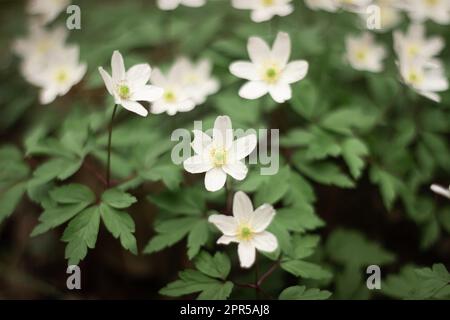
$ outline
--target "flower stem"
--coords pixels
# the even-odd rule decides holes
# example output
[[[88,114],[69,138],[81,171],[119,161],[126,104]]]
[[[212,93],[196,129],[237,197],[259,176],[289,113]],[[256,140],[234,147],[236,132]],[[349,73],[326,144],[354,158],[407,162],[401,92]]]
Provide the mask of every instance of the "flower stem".
[[[226,192],[226,214],[231,215],[232,211],[232,207],[233,191],[231,178],[229,181],[228,179],[225,186]]]
[[[111,121],[110,120],[108,131],[109,131],[108,140],[108,149],[107,162],[106,183],[108,189],[110,186],[110,178],[111,156],[111,152],[112,136],[113,126],[113,122],[117,109],[118,104],[115,104],[112,114]]]

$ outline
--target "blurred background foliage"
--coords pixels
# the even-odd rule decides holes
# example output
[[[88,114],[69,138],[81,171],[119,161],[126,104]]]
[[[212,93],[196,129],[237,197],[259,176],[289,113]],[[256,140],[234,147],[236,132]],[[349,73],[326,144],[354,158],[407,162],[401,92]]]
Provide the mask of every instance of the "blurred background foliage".
[[[329,297],[322,291],[304,291],[305,287],[330,291],[333,299],[405,298],[441,298],[449,296],[449,275],[440,263],[450,266],[450,202],[428,191],[433,182],[449,185],[450,179],[450,92],[444,92],[442,103],[437,104],[417,95],[399,82],[393,52],[391,31],[375,35],[389,50],[385,71],[376,74],[354,71],[343,59],[345,35],[361,32],[361,21],[353,14],[312,11],[296,0],[294,13],[262,23],[251,22],[246,11],[234,10],[228,1],[216,0],[199,9],[181,7],[172,12],[159,11],[152,1],[74,1],[82,11],[81,30],[70,31],[69,42],[80,45],[81,61],[88,63],[88,72],[80,84],[48,106],[39,106],[36,88],[25,82],[19,71],[19,60],[11,51],[12,40],[26,33],[27,20],[23,1],[2,0],[0,4],[0,139],[0,298],[162,298],[158,290],[177,278],[177,271],[189,268],[179,284],[186,290],[180,293],[169,286],[161,291],[162,295],[176,296],[202,290],[187,290],[191,277],[213,276],[204,269],[216,263],[206,252],[228,252],[228,257],[216,256],[220,264],[231,258],[232,271],[217,274],[241,283],[253,281],[254,273],[237,267],[235,248],[215,247],[216,230],[206,222],[207,213],[224,210],[225,192],[209,193],[204,190],[202,178],[190,176],[170,161],[171,131],[181,127],[191,129],[194,120],[203,120],[203,128],[211,128],[216,115],[229,114],[235,128],[275,128],[280,130],[280,172],[274,176],[260,176],[257,167],[252,166],[248,178],[232,187],[251,194],[256,205],[269,201],[279,210],[270,230],[278,237],[283,258],[281,265],[264,284],[264,290],[276,298],[287,286],[295,288],[283,292],[281,299],[309,295],[318,298]],[[125,56],[126,66],[143,61],[165,69],[181,54],[193,59],[210,58],[214,65],[214,75],[222,82],[220,91],[189,113],[153,115],[143,119],[121,111],[115,122],[112,165],[114,184],[138,199],[127,211],[134,221],[124,233],[136,237],[138,256],[126,251],[101,225],[95,247],[80,264],[82,271],[82,291],[72,292],[66,289],[66,270],[64,228],[56,224],[44,226],[51,232],[31,237],[44,231],[35,229],[42,212],[51,209],[69,212],[52,198],[55,188],[75,183],[87,187],[93,195],[92,201],[82,202],[83,209],[102,194],[104,188],[99,177],[103,175],[106,156],[107,124],[114,106],[97,71],[97,66],[108,66],[112,51],[118,49]],[[307,78],[293,86],[293,99],[279,106],[268,97],[253,101],[243,100],[236,94],[242,82],[227,71],[230,63],[247,57],[246,40],[256,34],[271,43],[279,30],[289,32],[292,42],[292,59],[306,59],[310,66]],[[376,263],[382,267],[383,283],[381,292],[366,289],[366,266]],[[233,298],[255,298],[255,292],[248,288],[218,286]],[[441,35],[450,44],[450,28],[427,22],[428,34]],[[260,270],[269,269],[279,252],[260,259]],[[441,54],[449,77],[450,73],[450,49],[448,45]],[[124,248],[134,251],[131,244],[121,241]],[[65,23],[64,13],[53,24]],[[203,290],[203,297],[214,298],[208,290]],[[399,28],[407,28],[406,17]],[[118,233],[105,226],[117,239]]]

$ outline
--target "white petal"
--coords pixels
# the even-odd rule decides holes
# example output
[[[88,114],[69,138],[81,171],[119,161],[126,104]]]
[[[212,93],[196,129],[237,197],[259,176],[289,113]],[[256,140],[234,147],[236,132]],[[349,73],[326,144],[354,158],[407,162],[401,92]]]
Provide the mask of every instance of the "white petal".
[[[251,242],[245,241],[244,242],[240,242],[238,246],[238,254],[240,262],[241,267],[244,268],[249,268],[254,264],[255,260],[256,251],[254,246]]]
[[[233,236],[237,235],[238,227],[237,222],[235,218],[231,216],[222,215],[218,214],[214,214],[210,216],[209,216],[208,220],[209,222],[214,224],[223,234],[229,236]]]
[[[230,156],[231,156],[233,160],[239,160],[243,159],[249,155],[256,147],[257,143],[257,138],[255,134],[249,134],[249,135],[239,138],[234,141],[233,142],[230,149]]]
[[[269,92],[273,99],[278,103],[283,103],[288,100],[291,99],[292,95],[292,91],[290,86],[289,84],[281,83],[277,84],[277,85],[270,87]]]
[[[134,86],[138,87],[143,86],[149,81],[151,73],[151,69],[149,64],[139,64],[132,66],[126,73],[126,77],[129,83],[133,86]]]
[[[193,130],[194,138],[191,144],[191,146],[196,154],[203,155],[204,152],[206,152],[205,149],[212,143],[212,139],[210,136],[199,130]]]
[[[215,121],[213,131],[213,140],[214,146],[223,148],[228,149],[231,145],[233,141],[233,134],[231,120],[228,116],[218,116]]]
[[[157,100],[161,98],[164,92],[165,91],[161,88],[156,86],[150,85],[145,85],[140,87],[133,92],[131,96],[131,100],[140,101],[145,101],[152,102]]]
[[[258,80],[259,77],[258,74],[256,66],[253,63],[249,62],[242,61],[239,61],[232,63],[229,68],[231,73],[237,77],[242,78],[248,80]]]
[[[226,174],[222,169],[218,168],[214,168],[210,170],[205,174],[205,186],[208,191],[214,192],[219,190],[225,185],[226,179]]]
[[[283,71],[281,78],[281,81],[288,84],[296,82],[302,80],[306,75],[308,71],[308,62],[307,62],[303,60],[296,60],[298,61],[293,61],[287,64],[287,65]]]
[[[155,86],[163,87],[167,84],[167,80],[166,78],[161,71],[157,68],[156,68],[152,71],[150,80],[152,84],[157,85]]]
[[[234,194],[233,203],[233,216],[237,219],[238,223],[249,223],[251,217],[253,212],[253,207],[252,203],[250,199],[244,192],[240,191],[239,191]]]
[[[266,231],[262,232],[254,235],[254,237],[251,241],[256,248],[260,251],[267,252],[272,252],[276,250],[278,246],[278,242],[276,237],[271,233]]]
[[[288,33],[282,32],[278,32],[277,36],[273,45],[272,52],[272,58],[278,60],[281,66],[285,66],[289,59],[289,58],[291,51],[291,43],[290,38]]]
[[[162,10],[172,10],[178,7],[180,3],[180,0],[158,0],[157,3],[158,7]]]
[[[114,83],[117,83],[121,81],[125,80],[125,76],[126,76],[124,63],[123,58],[119,51],[115,50],[113,54],[111,62],[112,72],[112,78]]]
[[[48,104],[52,102],[56,99],[57,95],[57,90],[56,88],[52,86],[53,87],[43,88],[40,92],[40,96],[39,96],[41,105],[42,104]]]
[[[224,235],[217,240],[217,244],[222,244],[227,245],[233,242],[239,242],[236,236],[232,236]]]
[[[239,96],[245,99],[257,99],[265,95],[269,90],[268,86],[265,82],[261,81],[249,81],[240,88],[239,92]]]
[[[222,168],[225,172],[235,179],[239,181],[244,180],[248,172],[248,169],[244,163],[240,161],[236,161],[234,162],[230,162],[224,165]]]
[[[441,186],[435,184],[431,186],[431,190],[436,193],[443,196],[449,198],[450,200],[450,188],[445,188]]]
[[[189,158],[184,161],[183,164],[184,168],[187,172],[195,174],[198,173],[202,173],[212,169],[212,165],[210,161],[206,161],[206,160],[203,156],[199,155],[195,155],[195,156]]]
[[[273,207],[272,206],[267,204],[263,204],[254,211],[252,216],[251,223],[252,230],[255,232],[261,232],[265,230],[270,224],[275,215],[275,211]]]
[[[141,116],[146,117],[148,114],[148,112],[146,108],[139,103],[135,101],[127,100],[123,100],[122,99],[121,104],[124,108]]]
[[[101,76],[103,80],[109,94],[113,95],[113,90],[114,92],[113,85],[113,84],[111,76],[101,67],[98,68],[98,69]]]
[[[271,51],[269,47],[265,41],[258,37],[250,37],[248,41],[247,48],[249,55],[250,58],[252,62],[258,64],[263,62],[269,58],[271,53]]]

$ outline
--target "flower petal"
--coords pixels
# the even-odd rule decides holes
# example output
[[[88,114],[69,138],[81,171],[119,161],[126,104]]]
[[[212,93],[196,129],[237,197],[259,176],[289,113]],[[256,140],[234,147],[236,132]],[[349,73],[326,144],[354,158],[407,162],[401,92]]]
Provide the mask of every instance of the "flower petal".
[[[256,251],[254,246],[251,242],[245,241],[244,242],[240,242],[238,246],[238,254],[240,262],[241,267],[244,268],[249,268],[253,265],[255,261]]]
[[[231,216],[222,215],[218,214],[214,214],[210,216],[209,215],[208,221],[213,224],[225,235],[229,236],[233,236],[237,235],[238,227],[237,222],[235,218]]]
[[[143,86],[149,81],[151,73],[151,68],[149,64],[139,64],[132,66],[126,73],[126,77],[129,83],[134,86]]]
[[[285,66],[287,63],[289,59],[291,51],[291,43],[290,38],[288,33],[284,32],[278,32],[277,36],[273,45],[272,52],[272,58],[278,60],[281,66]]]
[[[445,188],[441,186],[434,184],[431,186],[431,190],[436,193],[443,196],[449,198],[450,200],[450,186],[449,188]]]
[[[239,242],[236,236],[232,236],[224,235],[217,240],[217,244],[222,244],[227,245],[233,242]]]
[[[301,80],[305,77],[308,71],[309,65],[307,61],[301,60],[297,60],[289,63],[287,65],[283,71],[283,73],[280,80],[282,82],[290,84]]]
[[[146,108],[138,102],[129,100],[123,100],[122,99],[121,104],[124,108],[141,116],[146,117],[148,114],[148,112]]]
[[[249,222],[253,212],[253,207],[252,203],[250,199],[244,192],[240,191],[239,191],[234,194],[233,201],[233,215],[239,223],[247,223]]]
[[[124,63],[123,58],[119,51],[115,50],[113,54],[111,62],[112,72],[112,78],[114,83],[117,83],[123,80],[125,80],[126,73],[125,72],[125,67]]]
[[[233,159],[234,160],[239,160],[243,159],[249,155],[256,148],[257,142],[257,138],[255,134],[249,134],[249,135],[239,138],[234,141],[233,142],[230,148],[230,155]]]
[[[192,142],[191,141],[191,146],[195,153],[201,155],[205,152],[206,152],[205,149],[212,143],[212,139],[210,136],[199,130],[193,130],[194,138]]]
[[[278,103],[283,103],[288,100],[291,99],[292,95],[292,91],[290,85],[284,83],[280,83],[272,87],[268,90],[272,98]]]
[[[233,141],[233,132],[232,128],[231,119],[227,116],[218,116],[215,121],[213,131],[213,142],[215,147],[223,148],[228,149],[231,145]]]
[[[256,248],[260,251],[268,252],[272,252],[276,250],[278,246],[278,242],[276,237],[271,233],[266,231],[262,232],[254,235],[254,237],[251,241]]]
[[[239,92],[239,96],[245,99],[251,99],[249,100],[257,99],[265,95],[269,90],[269,89],[266,83],[262,81],[249,81],[240,88]]]
[[[212,169],[212,165],[210,161],[206,161],[206,160],[203,156],[199,155],[194,156],[187,159],[183,162],[184,169],[188,172],[193,174],[206,172],[211,169]]]
[[[243,79],[250,80],[258,80],[259,77],[258,74],[256,66],[253,63],[244,61],[238,61],[233,63],[232,63],[229,68],[230,72],[235,76]]]
[[[131,98],[131,100],[140,101],[145,101],[152,102],[157,100],[161,98],[164,92],[165,91],[161,88],[156,86],[150,85],[145,85],[140,87],[132,93]]]
[[[111,76],[101,67],[98,68],[98,69],[101,76],[103,80],[109,94],[113,95],[114,88],[113,87],[113,82]]]
[[[261,232],[265,230],[270,224],[275,215],[276,212],[272,206],[267,204],[264,204],[259,207],[253,212],[252,218],[250,223],[253,231],[256,232]]]
[[[252,62],[258,64],[263,62],[269,58],[271,53],[271,51],[269,47],[266,42],[262,39],[258,37],[250,37],[247,44],[247,48],[249,56]]]
[[[208,191],[214,192],[219,190],[225,185],[226,179],[226,173],[220,168],[214,168],[210,170],[205,174],[205,186]]]
[[[222,168],[225,172],[235,179],[239,181],[244,180],[248,172],[248,169],[244,163],[240,161],[235,161],[237,162],[230,162],[224,165]]]

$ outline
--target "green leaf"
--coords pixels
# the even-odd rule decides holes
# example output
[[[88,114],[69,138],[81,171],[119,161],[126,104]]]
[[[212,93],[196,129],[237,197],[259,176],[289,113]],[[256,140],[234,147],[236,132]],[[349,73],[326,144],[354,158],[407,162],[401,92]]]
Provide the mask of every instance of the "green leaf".
[[[288,288],[287,288],[282,291],[279,297],[280,300],[326,300],[332,295],[330,291],[313,288],[308,289],[304,286],[293,286]]]
[[[219,283],[212,286],[202,291],[198,297],[196,298],[199,300],[226,300],[230,295],[233,289],[234,285],[232,282],[228,281],[224,283]]]
[[[351,175],[354,179],[358,179],[361,175],[363,169],[365,165],[363,157],[368,155],[369,151],[367,147],[361,140],[354,138],[349,138],[344,141],[342,145],[342,155],[350,170]]]
[[[53,200],[59,203],[63,204],[92,203],[95,199],[95,195],[87,186],[79,184],[69,184],[64,186],[56,188],[50,191],[50,195]]]
[[[322,127],[342,134],[349,135],[353,134],[353,130],[356,129],[364,130],[371,126],[376,117],[372,114],[366,110],[362,108],[356,108],[352,107],[344,108],[340,107],[335,111],[326,115],[326,116],[322,118],[320,124]]]
[[[65,256],[69,265],[78,265],[79,262],[85,258],[88,248],[93,249],[96,243],[100,221],[100,212],[98,207],[90,207],[79,214],[72,220],[66,228],[62,237],[62,241],[67,242],[65,253]]]
[[[308,204],[299,204],[294,207],[284,208],[278,209],[276,217],[277,221],[281,224],[287,229],[291,231],[300,232],[311,231],[321,227],[325,225],[324,221],[314,213],[314,210],[312,206]]]
[[[399,190],[400,183],[397,178],[386,171],[374,166],[372,166],[370,173],[370,177],[371,181],[379,186],[381,193],[382,198],[386,208],[391,209],[394,201],[397,196],[398,188]]]
[[[195,257],[198,253],[203,245],[208,241],[209,231],[209,225],[208,221],[204,220],[200,220],[194,225],[192,229],[189,233],[187,241],[188,254],[188,258],[191,259]]]
[[[220,279],[225,280],[230,272],[231,266],[230,260],[226,254],[218,252],[213,257],[208,253],[203,251],[195,258],[195,266],[198,270],[207,275],[211,277]]]
[[[299,82],[293,86],[293,90],[299,93],[292,96],[291,104],[292,108],[300,115],[308,119],[311,119],[317,111],[316,109],[319,98],[319,94],[317,89],[310,80],[304,80]]]
[[[105,191],[102,195],[102,201],[108,205],[109,206],[118,209],[122,209],[130,207],[133,203],[137,202],[137,199],[133,196],[125,192],[118,189],[110,189]]]
[[[287,166],[285,166],[279,170],[278,173],[272,176],[260,186],[256,193],[254,200],[255,206],[259,206],[265,203],[274,204],[280,200],[285,194],[289,190],[290,168]]]
[[[288,260],[281,263],[281,267],[286,271],[298,277],[303,277],[303,278],[320,280],[321,279],[329,279],[332,275],[330,272],[324,269],[320,266],[316,264],[309,262],[301,260]]]
[[[133,220],[129,214],[125,212],[118,211],[114,209],[103,203],[100,206],[100,210],[102,219],[106,227],[116,239],[120,239],[122,247],[128,250],[134,254],[137,254],[137,249],[136,240],[134,236],[135,228],[135,224]]]
[[[0,223],[6,218],[12,214],[16,207],[19,203],[22,197],[25,192],[27,184],[24,182],[17,184],[6,190],[2,190],[0,194]]]

